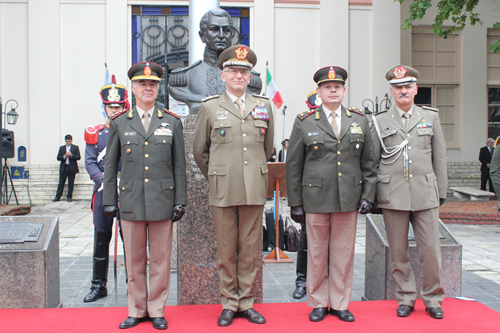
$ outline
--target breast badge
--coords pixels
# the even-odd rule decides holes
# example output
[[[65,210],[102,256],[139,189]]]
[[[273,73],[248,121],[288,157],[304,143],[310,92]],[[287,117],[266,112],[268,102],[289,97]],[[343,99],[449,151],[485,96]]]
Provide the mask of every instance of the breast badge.
[[[259,103],[252,111],[252,115],[254,119],[269,120],[270,120],[269,114],[267,108],[264,103]]]

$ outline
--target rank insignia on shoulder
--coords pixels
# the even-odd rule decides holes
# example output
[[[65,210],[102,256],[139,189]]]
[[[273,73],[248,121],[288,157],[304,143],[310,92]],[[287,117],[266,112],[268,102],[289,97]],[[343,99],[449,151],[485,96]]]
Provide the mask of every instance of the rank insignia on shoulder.
[[[304,112],[297,115],[297,116],[300,120],[304,120],[306,118],[312,115],[313,114],[315,113],[313,112]]]
[[[252,96],[253,96],[269,100],[269,97],[256,94],[252,94]]]
[[[349,112],[353,112],[362,116],[364,116],[364,114],[362,110],[360,109],[356,109],[355,107],[351,107],[346,109],[347,114],[349,117]]]
[[[180,119],[180,116],[177,114],[169,110],[164,110],[164,112],[178,119]]]
[[[123,114],[128,112],[130,110],[123,110],[116,112],[112,114],[111,118],[114,119]],[[130,113],[134,112],[133,111],[131,108]],[[129,119],[131,116],[132,115],[129,115]]]
[[[430,110],[430,111],[439,112],[439,109],[435,108],[433,108],[425,106],[421,106],[423,109]]]
[[[85,130],[84,135],[84,139],[87,144],[97,144],[98,142],[98,132],[105,127],[104,126],[103,124],[99,124],[101,125],[87,127]]]
[[[212,95],[210,96],[209,96],[201,100],[201,102],[204,102],[218,97],[221,95]]]

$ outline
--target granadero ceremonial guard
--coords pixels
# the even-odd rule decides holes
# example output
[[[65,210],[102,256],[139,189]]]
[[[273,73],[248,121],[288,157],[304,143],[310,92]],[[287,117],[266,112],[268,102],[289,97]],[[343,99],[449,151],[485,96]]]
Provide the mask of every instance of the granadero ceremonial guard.
[[[101,124],[86,128],[84,138],[86,142],[85,159],[85,166],[88,173],[94,184],[91,207],[93,213],[94,233],[93,268],[93,273],[91,289],[88,295],[85,296],[84,302],[92,302],[108,295],[106,289],[109,261],[109,246],[112,235],[113,218],[109,217],[104,214],[102,185],[104,176],[105,159],[109,128],[109,118],[115,113],[122,111],[127,103],[128,104],[126,87],[121,85],[116,84],[115,76],[112,74],[112,83],[101,88],[100,95],[108,118],[105,124]]]
[[[315,110],[309,110],[297,116],[291,133],[286,166],[286,178],[288,198],[288,204],[291,208],[291,216],[297,223],[306,224],[308,249],[307,276],[307,294],[308,306],[313,308],[309,318],[315,322],[323,320],[327,313],[330,304],[330,313],[343,321],[352,322],[355,318],[348,308],[352,290],[355,237],[358,212],[365,214],[370,211],[375,192],[376,171],[371,137],[368,122],[361,110],[343,107],[342,102],[345,95],[345,82],[348,73],[342,67],[323,67],[314,74],[314,80],[317,84],[317,94],[323,103]]]
[[[149,318],[155,329],[166,329],[168,324],[164,317],[165,304],[168,296],[170,280],[170,262],[172,242],[172,224],[183,216],[186,203],[186,168],[184,144],[180,117],[174,113],[156,108],[155,103],[163,71],[159,65],[150,62],[134,64],[129,70],[128,75],[132,82],[132,90],[136,98],[136,107],[114,115],[111,121],[107,148],[106,171],[104,177],[104,202],[106,215],[115,216],[118,208],[117,175],[119,162],[121,157],[120,192],[120,214],[126,257],[128,284],[128,318],[120,324],[119,328],[130,328]],[[147,276],[147,247],[148,243],[150,256],[149,267],[149,294]]]
[[[417,295],[416,285],[408,254],[408,237],[409,221],[412,225],[419,253],[423,276],[421,295],[424,304],[431,317],[438,319],[444,318],[441,306],[445,294],[443,281],[439,233],[439,206],[445,201],[448,183],[447,176],[446,145],[439,119],[438,110],[414,105],[414,98],[418,90],[416,82],[420,73],[410,66],[399,65],[388,71],[385,77],[391,85],[391,92],[396,104],[389,110],[374,115],[372,132],[375,143],[375,153],[378,162],[377,191],[378,207],[382,209],[391,256],[392,274],[397,285],[396,296],[399,306],[396,314],[401,317],[409,316],[413,310]]]
[[[226,326],[230,325],[236,312],[240,312],[253,323],[264,324],[266,319],[253,308],[253,297],[251,290],[259,264],[260,237],[262,228],[263,210],[267,193],[267,161],[272,153],[273,143],[273,118],[271,105],[268,99],[257,95],[251,95],[245,92],[251,77],[250,70],[257,62],[256,54],[246,45],[235,45],[225,50],[220,56],[218,62],[222,79],[226,84],[226,90],[222,95],[210,97],[204,100],[200,106],[193,147],[195,159],[201,171],[209,183],[209,202],[213,209],[214,221],[218,244],[218,270],[220,281],[220,291],[223,310],[218,319],[218,326]]]

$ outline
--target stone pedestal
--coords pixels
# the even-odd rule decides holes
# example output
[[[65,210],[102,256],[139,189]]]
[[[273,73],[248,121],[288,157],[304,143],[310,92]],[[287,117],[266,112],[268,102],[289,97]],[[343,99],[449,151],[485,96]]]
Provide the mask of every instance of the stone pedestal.
[[[18,217],[0,217],[0,222],[22,222],[43,223],[43,228],[37,242],[0,244],[0,308],[51,308],[62,307],[60,300],[59,248],[59,223],[57,217],[37,216],[22,216]]]
[[[364,300],[382,300],[395,299],[396,284],[391,274],[390,255],[386,232],[382,215],[374,215],[368,214],[366,218],[366,244],[365,267],[365,283]],[[439,230],[441,239],[440,243],[442,258],[443,277],[445,288],[445,297],[455,297],[461,295],[462,253],[462,246],[440,220]],[[409,236],[409,255],[417,286],[417,297],[421,298],[420,292],[422,285],[422,271],[419,262],[419,255],[414,238]]]
[[[178,255],[177,266],[178,272],[177,301],[178,305],[205,304],[220,304],[219,281],[217,270],[217,242],[212,213],[212,209],[209,203],[209,192],[208,183],[200,171],[193,157],[193,145],[196,123],[196,115],[190,115],[184,121],[184,136],[186,152],[187,172],[187,205],[186,214],[178,224],[177,235],[177,247]],[[262,303],[263,298],[262,251],[262,245],[261,248],[259,267],[252,291],[256,303]]]

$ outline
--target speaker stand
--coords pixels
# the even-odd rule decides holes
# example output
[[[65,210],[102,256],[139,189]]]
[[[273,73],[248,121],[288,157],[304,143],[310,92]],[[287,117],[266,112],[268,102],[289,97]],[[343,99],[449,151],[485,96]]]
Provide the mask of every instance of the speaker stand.
[[[19,205],[17,196],[11,175],[10,168],[9,169],[7,158],[4,158],[4,162],[3,166],[1,183],[3,196],[2,201],[3,205],[8,205],[10,200],[12,196],[13,193],[16,201],[16,204]],[[8,193],[8,179],[10,182],[11,188],[10,193]]]

